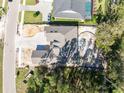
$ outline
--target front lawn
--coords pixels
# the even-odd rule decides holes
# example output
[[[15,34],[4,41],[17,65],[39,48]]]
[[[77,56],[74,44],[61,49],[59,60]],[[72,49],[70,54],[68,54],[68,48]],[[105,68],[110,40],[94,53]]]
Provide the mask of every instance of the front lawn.
[[[36,24],[40,24],[42,21],[42,15],[41,14],[35,17],[34,14],[36,12],[31,11],[27,11],[25,12],[24,23],[27,24],[34,24],[32,23]]]
[[[35,5],[36,4],[36,0],[26,0],[26,5]]]
[[[28,71],[28,69],[24,68],[20,69],[15,69],[20,72],[19,73],[19,74],[16,79],[16,92],[19,93],[26,93],[27,87],[27,85],[22,81],[26,78],[24,78],[25,75]]]
[[[40,24],[42,21],[42,15],[41,14],[36,17],[37,16],[34,16],[35,11],[25,11],[24,23],[27,24]],[[36,4],[36,0],[26,0],[26,5],[35,5]]]

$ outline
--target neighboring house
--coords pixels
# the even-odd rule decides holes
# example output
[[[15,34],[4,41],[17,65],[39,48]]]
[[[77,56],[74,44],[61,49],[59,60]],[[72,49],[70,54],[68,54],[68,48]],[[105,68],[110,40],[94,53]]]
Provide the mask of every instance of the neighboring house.
[[[92,5],[92,0],[54,0],[53,3],[53,17],[58,18],[73,19],[77,19],[81,20],[90,19],[92,18],[92,7],[93,3]]]

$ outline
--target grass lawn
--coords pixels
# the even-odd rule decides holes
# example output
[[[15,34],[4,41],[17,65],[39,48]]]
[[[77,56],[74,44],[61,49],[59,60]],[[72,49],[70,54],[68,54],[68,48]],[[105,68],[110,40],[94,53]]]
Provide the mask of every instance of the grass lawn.
[[[35,0],[26,0],[26,5],[35,5],[36,4]],[[2,4],[3,0],[0,0],[0,6],[2,6]],[[7,0],[6,1],[7,3]],[[22,4],[22,1],[21,2]]]
[[[35,5],[36,3],[36,1],[34,0],[26,0],[26,5]]]
[[[29,70],[24,68],[22,69],[17,69],[20,73],[19,72],[19,76],[17,76],[16,83],[16,87],[17,93],[26,93],[27,87],[27,85],[23,83],[24,77],[24,76],[28,71]]]
[[[35,24],[39,23],[38,24],[42,22],[42,15],[41,14],[36,17],[34,17],[34,13],[36,13],[31,11],[27,11],[25,12],[24,23],[28,24],[26,23],[35,23],[33,24],[37,23]]]
[[[25,12],[24,23],[28,24],[29,23],[34,24],[32,23],[36,24],[40,24],[42,21],[42,15],[39,15],[36,17],[33,16],[35,12],[31,11],[27,11]],[[26,3],[26,5],[35,5],[36,4],[35,0],[27,0]]]
[[[80,22],[80,24],[89,25],[93,25],[97,24],[96,20],[96,16],[93,16],[91,20],[85,20],[84,22]]]
[[[58,18],[54,19],[54,17],[51,18],[51,22],[53,22],[58,23],[56,22],[60,23],[64,23],[62,24],[66,23],[64,24],[69,23],[74,24],[75,23],[79,23],[81,25],[95,25],[97,23],[96,20],[96,16],[93,16],[91,20],[86,20],[82,21],[77,19],[68,19],[64,18],[66,19],[62,18]]]
[[[0,45],[0,93],[2,93],[2,63],[3,53],[3,49]]]
[[[36,12],[33,11],[25,11],[24,23],[27,24],[34,24],[32,23],[36,24],[40,24],[42,21],[42,15],[38,15],[37,17],[34,17],[34,13]],[[26,0],[26,5],[35,5],[36,4],[35,0]],[[20,17],[21,17],[21,16],[20,15]]]

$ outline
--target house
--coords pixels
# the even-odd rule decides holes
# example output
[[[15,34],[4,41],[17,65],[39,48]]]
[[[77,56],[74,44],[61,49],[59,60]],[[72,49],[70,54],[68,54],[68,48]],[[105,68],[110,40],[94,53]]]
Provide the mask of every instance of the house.
[[[93,3],[92,5],[92,0],[54,0],[53,3],[53,17],[57,18],[70,19],[77,19],[81,20],[90,19],[92,18],[92,7]]]
[[[63,47],[66,41],[71,40],[74,38],[77,38],[77,35],[78,31],[77,33],[78,30],[76,26],[48,26],[44,27],[44,28],[46,32],[47,41],[50,42],[56,40],[56,39],[60,42],[58,46],[61,47]]]
[[[48,53],[46,50],[34,50],[32,53],[31,59],[32,61],[32,65],[35,66],[39,66],[41,62],[42,58],[42,56],[43,56]]]
[[[42,58],[46,57],[44,56],[47,55],[50,47],[49,45],[37,45],[37,46],[36,50],[33,50],[32,53],[31,58],[33,67],[34,66],[39,66],[41,62]]]

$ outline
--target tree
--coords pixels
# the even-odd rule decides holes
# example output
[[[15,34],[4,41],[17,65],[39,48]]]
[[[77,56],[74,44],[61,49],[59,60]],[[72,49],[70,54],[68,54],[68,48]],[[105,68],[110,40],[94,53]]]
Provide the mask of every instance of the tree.
[[[108,90],[109,91],[118,90],[118,87],[116,86],[119,86],[119,90],[120,88],[122,92],[123,90],[120,86],[121,82],[124,82],[123,73],[124,65],[123,60],[120,54],[121,50],[121,45],[122,39],[124,36],[124,30],[123,26],[124,24],[124,20],[122,19],[120,20],[115,21],[117,22],[109,23],[101,23],[98,27],[96,35],[96,45],[98,49],[99,47],[99,55],[101,59],[101,61],[105,62],[107,63],[107,67],[105,73],[106,77],[112,82],[107,81],[106,86],[106,87]]]
[[[96,20],[98,24],[106,22],[104,23],[112,23],[118,21],[118,19],[122,19],[122,16],[124,19],[124,1],[122,0],[116,0],[117,2],[118,3],[113,3],[112,4],[113,0],[108,0],[108,5],[105,6],[107,6],[106,10],[106,14],[104,14],[100,11],[98,9],[97,14]]]
[[[39,16],[40,15],[40,11],[36,11],[33,15],[35,17]]]
[[[107,53],[111,51],[112,50],[111,47],[115,42],[117,38],[121,38],[121,37],[123,33],[123,29],[124,21],[122,20],[121,20],[117,21],[118,22],[111,24],[107,23],[103,23],[99,25],[98,24],[96,35],[97,40],[96,38],[96,44],[99,49],[103,51],[101,52]]]

